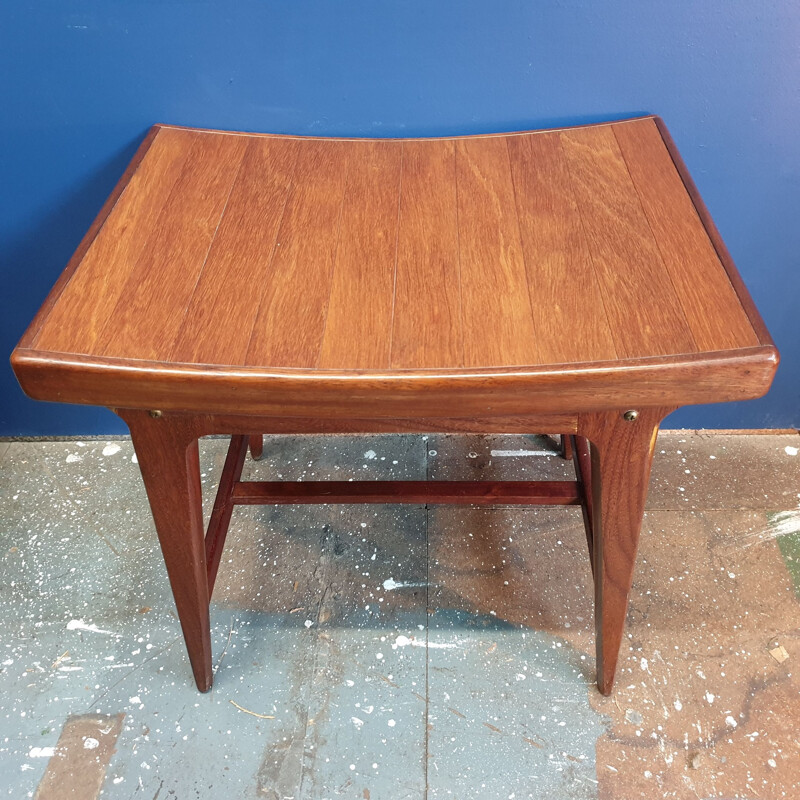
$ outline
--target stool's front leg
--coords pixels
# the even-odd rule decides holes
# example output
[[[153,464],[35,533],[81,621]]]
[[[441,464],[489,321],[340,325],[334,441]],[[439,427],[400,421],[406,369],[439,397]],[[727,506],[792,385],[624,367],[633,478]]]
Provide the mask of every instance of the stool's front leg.
[[[613,684],[623,633],[656,437],[661,419],[674,409],[658,408],[624,412],[602,412],[579,415],[578,434],[590,439],[592,459],[593,531],[597,686],[603,695],[609,694]]]
[[[190,420],[156,417],[145,411],[118,410],[119,414],[129,426],[156,527],[197,687],[204,692],[212,686],[212,668],[209,611],[209,597],[205,550],[197,435]]]

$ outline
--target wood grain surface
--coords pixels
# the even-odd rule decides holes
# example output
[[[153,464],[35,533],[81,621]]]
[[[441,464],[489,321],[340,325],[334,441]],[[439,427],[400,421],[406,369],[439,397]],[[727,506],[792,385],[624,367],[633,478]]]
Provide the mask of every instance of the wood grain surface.
[[[120,413],[130,430],[160,543],[196,683],[201,692],[209,691],[212,681],[209,605],[210,595],[206,563],[199,454],[195,423],[190,419],[174,420],[168,425],[161,425],[145,411],[133,410]]]
[[[261,287],[268,283],[268,276],[277,242],[278,230],[286,204],[297,153],[292,141],[264,139],[251,142],[227,201],[225,213],[202,271],[197,278],[194,291],[185,314],[181,314],[179,335],[166,360],[220,363],[230,358],[241,364],[245,356],[253,327],[253,312],[257,307]],[[220,336],[222,324],[226,333]]]
[[[597,410],[617,406],[622,395],[660,405],[755,397],[767,391],[778,355],[659,119],[649,118],[551,131],[422,140],[353,140],[245,134],[156,126],[11,360],[24,390],[38,398],[116,405],[130,388],[127,406],[254,413],[314,413],[314,399],[345,389],[357,409],[387,392],[392,414],[416,389],[431,396],[414,414],[454,416],[442,403],[462,399],[470,383],[503,395],[471,404],[464,417],[554,412],[557,407],[508,402],[510,385],[519,397],[558,390],[571,411],[588,409],[575,395],[592,392]],[[669,396],[643,384],[652,368],[670,367]],[[696,385],[699,363],[705,370],[702,389]],[[297,412],[284,405],[306,398]]]
[[[403,171],[392,338],[391,366],[400,369],[427,367],[446,367],[463,364],[463,351],[458,217],[455,174],[456,154],[454,142],[412,142],[404,143]]]
[[[537,356],[540,363],[582,362],[588,353],[592,353],[594,360],[615,360],[617,354],[578,206],[573,193],[563,191],[570,183],[570,175],[559,133],[532,136],[509,137],[507,141],[514,182],[517,211],[527,272],[528,289],[536,333]]]
[[[388,365],[390,353],[402,161],[402,144],[394,142],[369,142],[356,146],[350,166],[341,215],[337,251],[322,343],[318,363],[321,369],[377,369]],[[301,327],[306,321],[296,317],[291,323]]]
[[[653,456],[659,425],[672,408],[650,408],[640,413],[635,420],[629,421],[621,414],[586,414],[579,417],[578,425],[580,434],[591,442],[591,472],[592,504],[584,507],[587,520],[591,518],[592,564],[594,577],[597,681],[599,690],[606,695],[611,692],[624,628]]]
[[[656,432],[663,417],[680,405],[757,397],[767,391],[777,366],[778,354],[660,119],[647,118],[554,131],[425,140],[342,140],[232,133],[155,126],[13,354],[11,363],[24,390],[34,398],[111,406],[128,423],[136,449],[197,685],[204,692],[212,685],[209,600],[234,503],[322,502],[579,503],[583,506],[595,580],[598,687],[610,692],[622,636]],[[574,436],[579,481],[511,484],[442,482],[286,483],[239,481],[248,447],[259,457],[263,432],[330,433],[394,431],[529,432],[540,430]],[[204,539],[197,437],[218,432],[234,434],[207,535]]]

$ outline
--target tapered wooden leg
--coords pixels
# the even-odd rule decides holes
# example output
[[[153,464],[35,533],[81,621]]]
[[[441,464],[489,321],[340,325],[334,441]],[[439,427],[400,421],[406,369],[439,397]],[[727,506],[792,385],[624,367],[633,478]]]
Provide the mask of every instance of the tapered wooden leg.
[[[209,594],[206,563],[197,437],[193,432],[190,421],[151,417],[148,412],[119,410],[119,414],[129,426],[156,527],[197,687],[204,692],[212,686],[212,667],[209,610]]]
[[[608,695],[612,690],[623,633],[656,437],[661,419],[673,409],[658,408],[628,412],[628,420],[623,412],[606,412],[580,415],[578,423],[579,434],[591,441],[591,473],[593,504],[592,522],[593,530],[592,542],[594,557],[596,652],[597,685],[602,694]]]
[[[572,460],[573,456],[572,437],[566,434],[560,434],[560,456],[566,460]]]
[[[263,454],[263,436],[259,434],[260,435],[253,435],[249,436],[249,448],[253,460],[260,460]]]

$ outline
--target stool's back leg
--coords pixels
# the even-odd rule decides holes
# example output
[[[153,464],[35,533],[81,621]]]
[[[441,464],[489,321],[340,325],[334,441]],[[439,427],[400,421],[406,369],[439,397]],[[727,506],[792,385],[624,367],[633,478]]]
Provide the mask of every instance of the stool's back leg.
[[[151,418],[147,412],[119,410],[119,414],[129,426],[160,542],[197,687],[202,691],[211,689],[212,671],[208,591],[197,436],[192,431],[191,422],[164,418]]]
[[[590,439],[592,455],[593,530],[597,685],[602,694],[609,694],[613,684],[624,627],[656,437],[661,420],[673,409],[642,409],[633,420],[626,419],[621,412],[604,412],[579,415],[578,434]]]
[[[249,448],[253,460],[261,460],[263,453],[263,436],[259,434],[257,435],[249,435]]]

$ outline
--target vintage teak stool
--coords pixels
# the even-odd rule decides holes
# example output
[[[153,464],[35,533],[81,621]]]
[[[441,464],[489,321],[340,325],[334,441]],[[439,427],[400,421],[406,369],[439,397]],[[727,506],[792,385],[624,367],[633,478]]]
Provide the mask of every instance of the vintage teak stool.
[[[36,399],[109,406],[128,423],[137,453],[197,685],[204,692],[212,684],[209,603],[233,506],[242,503],[514,503],[582,504],[594,577],[598,689],[610,693],[620,647],[656,434],[662,418],[681,405],[753,398],[767,392],[778,362],[778,354],[661,120],[648,117],[559,130],[421,140],[322,139],[154,126],[12,356],[12,365],[25,392]],[[248,441],[258,453],[263,433],[330,433],[425,432],[560,433],[576,464],[576,482],[241,482]],[[233,434],[208,532],[203,531],[197,437],[220,433]]]

